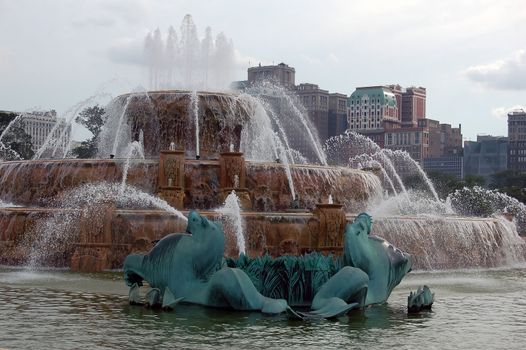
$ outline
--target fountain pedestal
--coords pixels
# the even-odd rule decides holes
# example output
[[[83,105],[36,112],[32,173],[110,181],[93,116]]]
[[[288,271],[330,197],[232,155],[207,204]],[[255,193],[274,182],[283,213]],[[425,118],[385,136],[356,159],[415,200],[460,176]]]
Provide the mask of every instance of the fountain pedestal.
[[[342,232],[344,232],[347,221],[343,207],[341,204],[324,204],[318,203],[313,213],[313,217],[308,224],[310,232],[310,249],[318,251],[337,253],[342,250],[343,242],[343,237]]]
[[[100,211],[103,215],[81,216],[79,237],[78,242],[71,258],[70,266],[72,271],[78,271],[87,272],[100,271],[111,268],[112,229],[112,223],[115,217],[116,207],[114,203],[101,205]]]
[[[167,202],[173,207],[180,210],[183,209],[184,203],[184,174],[185,154],[183,150],[163,150],[160,152],[159,171],[158,183],[159,185],[159,196]]]
[[[252,209],[252,203],[249,190],[246,187],[246,173],[245,160],[242,152],[222,152],[219,159],[220,171],[220,201],[223,202],[233,189],[236,193],[240,201],[240,206],[244,209]]]

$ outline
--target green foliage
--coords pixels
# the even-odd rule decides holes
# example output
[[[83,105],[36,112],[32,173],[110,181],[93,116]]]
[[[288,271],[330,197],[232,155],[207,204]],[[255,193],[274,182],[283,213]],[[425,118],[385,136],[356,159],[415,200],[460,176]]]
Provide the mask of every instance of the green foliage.
[[[483,176],[473,175],[468,175],[462,180],[452,175],[440,172],[429,172],[428,175],[433,183],[438,194],[440,198],[445,199],[450,194],[465,187],[471,188],[477,186],[483,187],[485,184],[485,180]],[[423,184],[417,189],[425,190],[425,188],[421,188]],[[423,181],[417,182],[419,183]]]
[[[457,190],[451,198],[451,203],[456,212],[462,215],[469,216],[489,217],[496,211],[494,197],[490,196],[487,192],[481,189],[477,191],[477,187],[473,190],[466,187]]]
[[[490,188],[495,189],[512,197],[518,200],[523,203],[526,203],[526,173],[510,170],[497,173],[491,176]]]
[[[336,258],[331,255],[327,256],[317,252],[299,256],[281,256],[274,259],[269,254],[259,257],[250,258],[242,254],[238,259],[226,258],[226,266],[234,268],[238,268],[244,271],[249,277],[258,291],[263,295],[271,298],[287,300],[290,305],[309,305],[317,292],[328,280],[342,268],[341,258]]]
[[[97,150],[96,140],[101,130],[105,120],[104,117],[105,110],[97,105],[95,106],[86,108],[82,111],[79,114],[75,120],[76,122],[81,124],[87,128],[92,134],[91,138],[82,142],[81,145],[72,150],[73,155],[79,158],[92,158],[96,156],[98,149]]]
[[[6,134],[3,138],[2,142],[5,146],[9,148],[15,152],[23,159],[30,159],[33,157],[34,153],[32,149],[32,143],[31,136],[25,132],[23,119],[21,118],[18,122],[14,123]],[[17,115],[16,113],[8,112],[0,112],[0,133],[4,131],[11,121],[15,119]]]

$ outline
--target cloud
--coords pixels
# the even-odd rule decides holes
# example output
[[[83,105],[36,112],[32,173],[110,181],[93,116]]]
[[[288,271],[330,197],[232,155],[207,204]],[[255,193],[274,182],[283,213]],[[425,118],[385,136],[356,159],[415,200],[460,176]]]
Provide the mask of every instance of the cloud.
[[[492,115],[497,118],[500,119],[507,119],[507,116],[510,112],[518,110],[522,110],[526,111],[526,106],[519,105],[515,105],[511,107],[499,107],[492,109]]]
[[[116,21],[114,19],[107,17],[106,18],[102,17],[91,17],[80,20],[76,20],[72,22],[73,25],[79,27],[95,27],[108,28],[114,25],[115,25]]]
[[[491,88],[505,90],[526,90],[526,50],[519,50],[511,56],[507,58],[498,60],[492,63],[472,66],[463,71],[463,74],[469,79],[477,83],[479,83]]]
[[[118,63],[141,65],[145,64],[143,51],[144,39],[142,38],[120,38],[113,42],[108,50],[108,55],[111,61]]]
[[[300,58],[310,65],[324,66],[328,64],[332,65],[340,63],[340,59],[339,58],[336,54],[331,52],[327,55],[323,57],[318,57],[305,54],[300,54]]]
[[[334,64],[336,64],[340,63],[340,59],[339,58],[336,54],[332,53],[329,53],[328,57],[328,61]]]
[[[12,65],[13,59],[12,60],[13,54],[10,50],[0,47],[0,73],[5,73],[9,71]]]

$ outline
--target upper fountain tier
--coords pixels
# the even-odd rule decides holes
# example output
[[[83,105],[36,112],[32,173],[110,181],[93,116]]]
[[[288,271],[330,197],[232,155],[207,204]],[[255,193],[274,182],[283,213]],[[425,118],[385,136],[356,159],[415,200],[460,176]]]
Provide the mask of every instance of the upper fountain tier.
[[[108,119],[101,134],[99,147],[100,157],[104,158],[114,153],[117,157],[124,156],[124,150],[130,141],[139,140],[143,132],[144,152],[146,157],[157,157],[162,149],[168,150],[173,141],[176,150],[185,150],[185,158],[195,158],[197,154],[202,159],[218,159],[221,152],[228,152],[233,147],[235,151],[239,151],[242,127],[249,120],[251,113],[251,105],[237,95],[233,94],[171,90],[140,93],[132,93],[119,96],[109,105]]]

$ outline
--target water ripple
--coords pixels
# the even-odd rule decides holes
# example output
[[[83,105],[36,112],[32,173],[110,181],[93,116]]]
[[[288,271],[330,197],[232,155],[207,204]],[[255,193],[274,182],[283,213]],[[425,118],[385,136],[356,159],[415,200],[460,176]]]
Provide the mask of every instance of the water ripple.
[[[174,312],[159,312],[127,304],[126,291],[119,276],[85,275],[62,272],[43,272],[41,276],[28,278],[19,271],[0,271],[0,306],[2,311],[0,321],[0,348],[17,349],[47,348],[60,349],[85,348],[95,349],[148,348],[164,349],[181,348],[209,349],[214,348],[288,348],[292,349],[347,348],[401,349],[418,348],[459,349],[498,348],[519,349],[523,343],[522,335],[526,330],[526,302],[523,297],[526,284],[526,269],[465,271],[411,274],[393,293],[389,304],[368,308],[335,321],[300,322],[287,320],[285,316],[269,317],[255,313],[233,312],[183,305]],[[407,316],[405,302],[409,290],[422,283],[429,284],[438,297],[432,312],[411,316]]]

